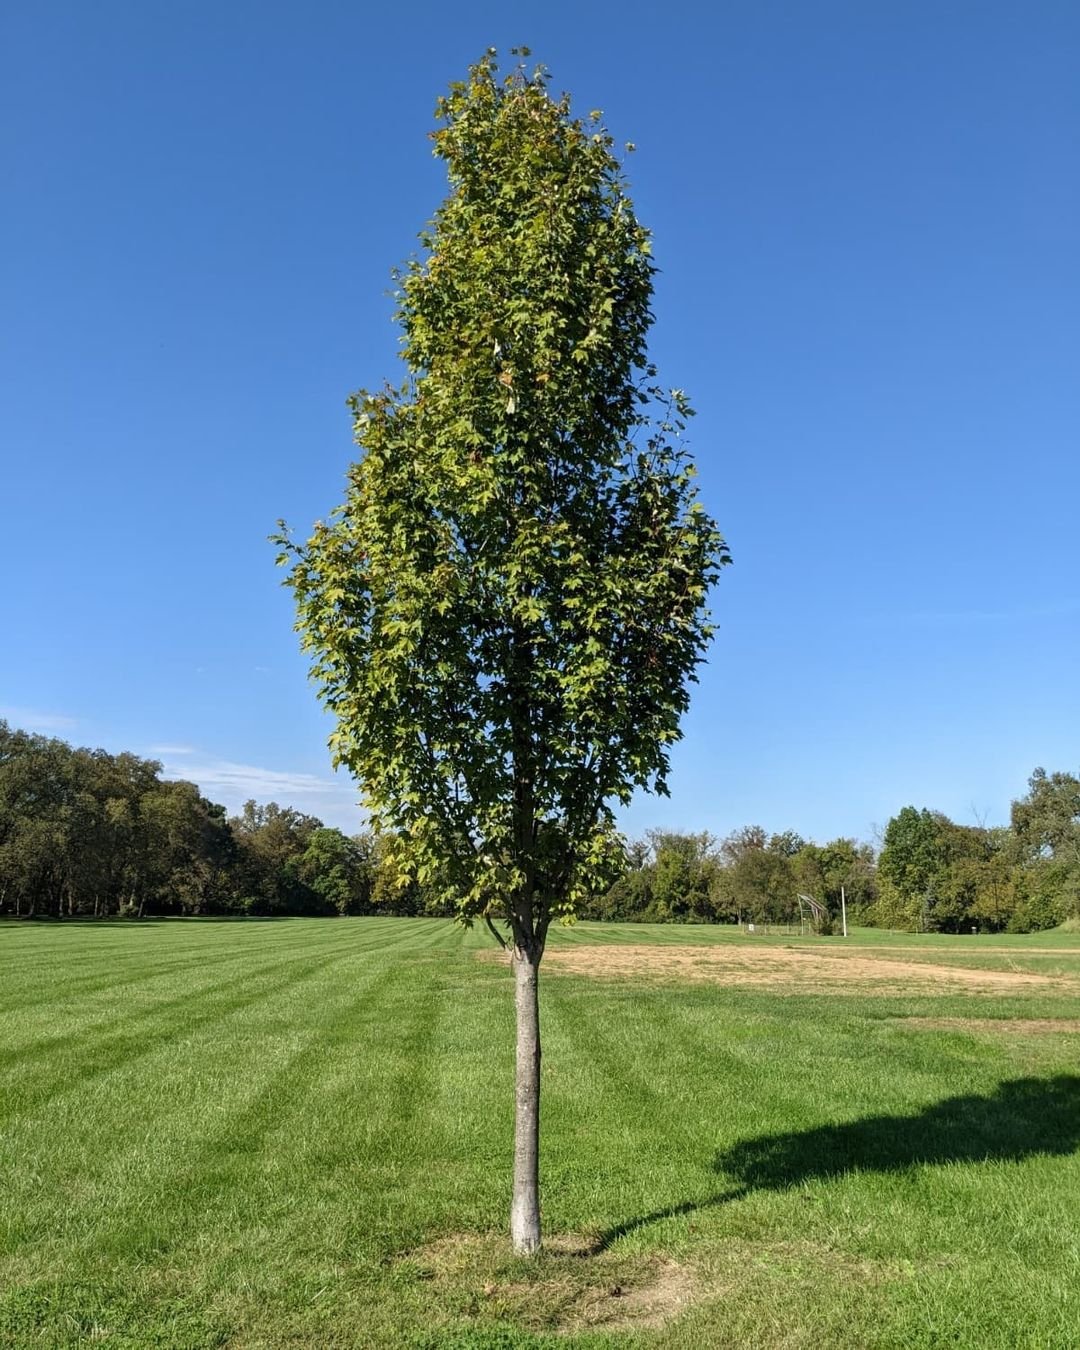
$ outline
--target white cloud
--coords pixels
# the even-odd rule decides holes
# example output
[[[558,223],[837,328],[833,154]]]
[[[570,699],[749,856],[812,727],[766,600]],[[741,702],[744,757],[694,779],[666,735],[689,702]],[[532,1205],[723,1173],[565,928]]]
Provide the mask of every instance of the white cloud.
[[[192,748],[159,746],[156,751],[164,758],[163,776],[195,782],[205,797],[222,804],[231,812],[238,812],[246,800],[254,799],[262,805],[272,800],[317,816],[328,824],[335,825],[353,834],[363,826],[363,815],[357,803],[358,791],[350,781],[300,772],[270,769],[260,766],[201,756]],[[177,756],[181,762],[171,762],[171,755]]]
[[[0,719],[6,720],[13,728],[17,729],[44,733],[68,730],[77,725],[77,719],[67,715],[7,705],[0,705]]]

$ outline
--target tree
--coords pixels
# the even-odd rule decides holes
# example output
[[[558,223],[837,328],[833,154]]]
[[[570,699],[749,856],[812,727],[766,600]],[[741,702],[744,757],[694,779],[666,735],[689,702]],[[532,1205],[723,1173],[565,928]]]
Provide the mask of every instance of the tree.
[[[64,881],[70,879],[71,843],[71,810],[73,754],[70,747],[59,740],[11,729],[0,720],[0,866],[17,915],[24,912],[31,917],[48,910],[50,902],[55,902],[57,918],[63,913]]]
[[[1034,859],[1049,858],[1071,862],[1080,861],[1080,778],[1070,773],[1056,772],[1049,775],[1041,768],[1035,768],[1029,780],[1029,792],[1025,797],[1013,802],[1011,809],[1012,827],[1018,842],[1026,854]]]
[[[615,921],[640,921],[652,913],[653,884],[655,869],[650,842],[646,839],[624,841],[623,855],[618,876],[606,894],[593,896],[582,905],[579,912],[582,918]]]
[[[861,911],[876,899],[877,889],[873,851],[870,845],[860,844],[853,839],[840,838],[822,846],[811,843],[804,844],[792,861],[798,888],[822,902],[832,917],[841,913],[841,889],[848,909]]]
[[[298,879],[342,915],[370,912],[374,870],[370,836],[347,837],[337,828],[323,827],[312,831],[304,852],[293,857],[287,865],[293,869]]]
[[[446,164],[451,191],[421,238],[424,252],[397,275],[405,382],[351,399],[361,457],[349,472],[346,501],[301,547],[278,535],[321,698],[336,717],[331,752],[359,781],[371,820],[394,839],[403,870],[424,884],[440,878],[463,920],[505,921],[512,950],[517,1028],[512,1241],[521,1254],[540,1248],[538,1164],[540,1060],[538,972],[551,920],[573,915],[618,850],[611,809],[639,786],[664,791],[669,754],[709,632],[705,595],[728,551],[696,496],[681,436],[690,408],[682,391],[659,391],[646,351],[654,270],[648,233],[636,218],[609,135],[594,112],[585,124],[549,92],[546,72],[519,67],[502,80],[491,50],[437,105],[433,152]]]
[[[942,812],[904,807],[887,825],[879,865],[881,892],[868,917],[886,926],[915,927],[925,931],[966,931],[969,925],[997,930],[1015,924],[1014,915],[1027,896],[1027,887],[1014,864],[1018,845],[1011,831],[956,824]],[[1033,910],[1030,922],[1040,921]]]
[[[235,845],[222,809],[204,799],[194,784],[182,780],[157,783],[140,801],[140,823],[145,842],[142,883],[138,912],[141,917],[148,900],[154,900],[163,910],[178,908],[184,914],[203,914],[218,906],[222,898],[224,871],[234,860]]]
[[[807,842],[796,832],[789,829],[780,833],[775,833],[770,836],[767,847],[772,852],[788,858],[794,858],[800,851],[806,847]]]
[[[320,819],[274,802],[262,805],[250,800],[244,803],[241,815],[230,822],[238,853],[238,870],[243,888],[241,905],[247,912],[261,915],[332,912],[331,902],[304,882],[298,870],[299,860],[308,848],[313,835],[324,827]]]
[[[1030,776],[1028,795],[1012,803],[1011,815],[1014,851],[1023,866],[1025,898],[1010,926],[1020,929],[1049,927],[1071,916],[1080,916],[1080,778],[1069,772],[1048,772],[1037,767]]]
[[[763,827],[756,825],[748,825],[734,831],[722,840],[720,846],[720,854],[726,865],[733,868],[749,852],[767,848],[768,836]]]
[[[943,826],[946,819],[938,813],[906,805],[887,824],[878,868],[883,879],[895,888],[900,895],[907,897],[922,896],[930,892],[946,866],[947,856]]]
[[[782,851],[768,848],[747,848],[733,866],[730,882],[733,896],[739,912],[756,922],[789,922],[796,916],[798,903],[794,869],[789,855]]]
[[[688,833],[666,830],[652,830],[647,833],[653,854],[652,903],[646,917],[654,921],[709,922],[715,917],[715,897],[719,866],[715,851],[716,841],[706,832]]]

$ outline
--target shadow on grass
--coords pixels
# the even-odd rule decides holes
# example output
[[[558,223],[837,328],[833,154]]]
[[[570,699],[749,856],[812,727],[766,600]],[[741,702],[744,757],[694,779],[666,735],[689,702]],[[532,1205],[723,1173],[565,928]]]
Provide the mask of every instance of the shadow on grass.
[[[718,1207],[744,1197],[752,1188],[748,1186],[739,1186],[704,1199],[687,1201],[656,1210],[645,1215],[633,1217],[603,1231],[589,1247],[587,1255],[597,1255],[609,1248],[622,1237],[657,1222],[671,1218],[694,1214]]]
[[[1062,1075],[1051,1078],[1024,1078],[1002,1082],[990,1095],[953,1096],[910,1116],[874,1116],[848,1123],[759,1137],[739,1143],[715,1157],[714,1168],[751,1189],[777,1189],[853,1171],[890,1172],[918,1165],[960,1162],[1017,1161],[1038,1154],[1068,1155],[1080,1147],[1080,1076]]]
[[[1037,1155],[1067,1155],[1080,1148],[1080,1076],[1061,1075],[1050,1078],[1024,1078],[1002,1082],[991,1094],[950,1097],[913,1115],[880,1115],[842,1124],[762,1136],[741,1142],[715,1156],[713,1167],[733,1182],[732,1188],[702,1200],[688,1201],[624,1221],[601,1233],[594,1246],[596,1252],[605,1250],[621,1237],[664,1219],[701,1212],[740,1199],[755,1190],[781,1190],[813,1180],[827,1179],[855,1172],[893,1172],[919,1165],[1021,1160]]]

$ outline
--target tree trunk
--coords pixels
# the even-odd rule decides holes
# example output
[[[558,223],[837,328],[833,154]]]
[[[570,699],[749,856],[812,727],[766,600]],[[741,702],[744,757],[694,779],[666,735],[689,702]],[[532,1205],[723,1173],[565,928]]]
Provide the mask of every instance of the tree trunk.
[[[539,1191],[539,1136],[541,1055],[538,992],[538,972],[542,946],[536,942],[515,946],[513,958],[517,1036],[516,1041],[515,1123],[513,1189],[511,1212],[511,1236],[513,1249],[517,1254],[530,1255],[539,1252],[541,1241]]]

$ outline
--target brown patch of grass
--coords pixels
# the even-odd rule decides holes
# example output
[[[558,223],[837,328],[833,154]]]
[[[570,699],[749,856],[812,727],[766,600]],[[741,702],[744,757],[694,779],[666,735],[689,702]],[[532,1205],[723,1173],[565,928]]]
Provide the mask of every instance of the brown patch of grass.
[[[1080,1019],[1043,1018],[1031,1019],[957,1018],[910,1017],[894,1019],[897,1023],[919,1029],[1024,1034],[1080,1033]]]
[[[598,1290],[588,1290],[580,1305],[576,1324],[566,1329],[595,1328],[609,1330],[658,1329],[676,1317],[694,1298],[694,1282],[686,1267],[672,1260],[662,1257],[649,1258],[647,1275],[628,1288],[616,1283],[607,1285]]]
[[[978,937],[973,935],[970,949],[959,946],[941,947],[927,945],[859,943],[858,951],[913,952],[929,955],[965,958],[970,956],[991,957],[998,955],[1021,955],[1026,958],[1045,959],[1080,957],[1080,947],[1031,948],[1018,946],[980,945]]]
[[[508,1321],[527,1330],[571,1333],[590,1329],[609,1331],[657,1329],[673,1319],[691,1302],[694,1292],[692,1273],[683,1265],[660,1255],[623,1255],[599,1249],[593,1240],[578,1234],[556,1234],[545,1238],[543,1253],[530,1259],[512,1256],[506,1235],[451,1234],[403,1255],[396,1264],[401,1272],[432,1283],[444,1297],[456,1303],[459,1311],[481,1323]]]
[[[763,946],[754,948],[727,946],[625,944],[583,944],[549,949],[545,966],[554,973],[574,973],[598,978],[708,981],[722,985],[764,987],[778,993],[845,992],[899,995],[931,988],[940,992],[1001,993],[1030,988],[1051,988],[1064,982],[1060,978],[1035,972],[976,968],[863,955],[862,949],[851,950]]]

